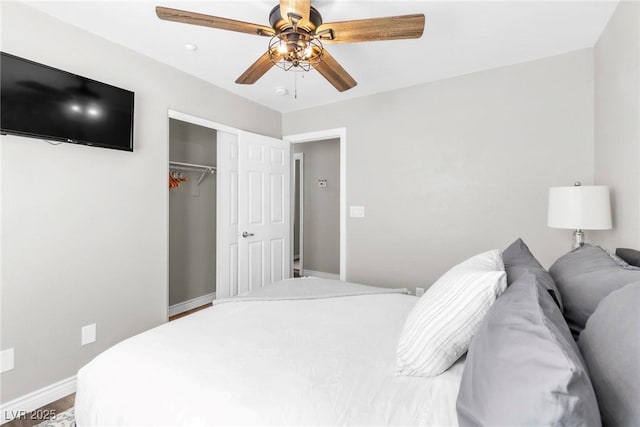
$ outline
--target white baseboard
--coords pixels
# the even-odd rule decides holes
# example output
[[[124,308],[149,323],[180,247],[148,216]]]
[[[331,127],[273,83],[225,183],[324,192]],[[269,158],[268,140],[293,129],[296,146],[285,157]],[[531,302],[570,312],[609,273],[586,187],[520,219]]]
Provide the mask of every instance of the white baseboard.
[[[4,423],[20,417],[25,416],[30,412],[75,392],[77,379],[75,375],[58,382],[47,386],[28,394],[5,403],[1,403],[0,410],[1,414],[0,423]]]
[[[306,277],[309,276],[329,279],[340,280],[340,276],[339,274],[335,274],[304,269],[302,275]]]
[[[169,306],[168,311],[168,316],[170,317],[184,312],[204,305],[210,303],[215,299],[216,293],[214,292],[209,294],[186,301]]]

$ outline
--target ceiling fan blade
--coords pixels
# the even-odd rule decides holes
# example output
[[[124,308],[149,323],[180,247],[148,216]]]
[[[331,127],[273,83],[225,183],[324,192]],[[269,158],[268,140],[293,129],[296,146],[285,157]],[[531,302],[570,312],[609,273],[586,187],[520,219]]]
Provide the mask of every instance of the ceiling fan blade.
[[[280,0],[280,13],[283,18],[287,19],[288,13],[292,13],[301,17],[301,22],[308,22],[310,13],[311,1],[309,0]]]
[[[234,83],[241,84],[254,84],[258,80],[270,69],[275,65],[270,56],[269,50],[267,51],[254,62]],[[280,55],[276,52],[273,54],[278,56]]]
[[[356,86],[358,84],[335,59],[325,49],[323,52],[323,59],[315,68],[318,72],[334,86],[338,91],[343,92]]]
[[[321,35],[320,39],[324,42],[331,43],[344,43],[419,38],[423,34],[425,23],[425,14],[413,14],[407,15],[337,22],[323,24],[318,27],[316,34],[325,31],[326,35]]]
[[[164,20],[189,24],[231,31],[270,37],[276,34],[272,28],[266,26],[229,19],[187,11],[157,6],[156,11],[158,18]]]

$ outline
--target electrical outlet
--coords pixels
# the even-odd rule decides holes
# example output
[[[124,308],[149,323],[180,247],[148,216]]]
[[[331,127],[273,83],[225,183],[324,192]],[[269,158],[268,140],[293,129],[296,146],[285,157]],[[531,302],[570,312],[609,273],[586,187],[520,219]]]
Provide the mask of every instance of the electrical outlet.
[[[3,350],[0,354],[0,374],[14,369],[14,348],[9,348],[11,349]]]
[[[92,343],[96,341],[96,325],[95,323],[82,327],[81,330],[81,345],[86,345]]]
[[[356,217],[361,218],[365,216],[365,210],[364,206],[350,206],[350,216],[352,217]]]
[[[415,291],[416,296],[420,297],[424,295],[425,291],[425,289],[421,287],[416,287],[416,293]]]

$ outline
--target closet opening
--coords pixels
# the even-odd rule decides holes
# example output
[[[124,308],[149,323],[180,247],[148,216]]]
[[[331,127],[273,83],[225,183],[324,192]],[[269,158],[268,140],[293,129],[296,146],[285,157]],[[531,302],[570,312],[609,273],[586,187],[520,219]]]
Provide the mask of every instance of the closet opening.
[[[184,121],[169,118],[169,302],[168,314],[171,320],[199,308],[209,306],[215,297],[216,287],[216,240],[217,236],[216,223],[217,211],[216,198],[217,130]]]
[[[290,196],[291,180],[291,159],[290,142],[238,129],[188,114],[169,110],[169,135],[167,167],[169,175],[168,194],[169,213],[168,230],[168,316],[170,320],[176,315],[193,311],[210,305],[213,299],[233,297],[291,276],[290,248],[291,236]]]

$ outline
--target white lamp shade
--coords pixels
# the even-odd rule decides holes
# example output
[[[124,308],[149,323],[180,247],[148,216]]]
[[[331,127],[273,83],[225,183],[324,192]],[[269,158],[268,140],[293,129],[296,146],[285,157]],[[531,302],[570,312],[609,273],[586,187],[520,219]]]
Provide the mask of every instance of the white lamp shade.
[[[553,228],[589,230],[604,230],[612,228],[609,192],[609,188],[605,186],[572,186],[568,187],[552,187],[549,191],[548,220],[548,226]]]

